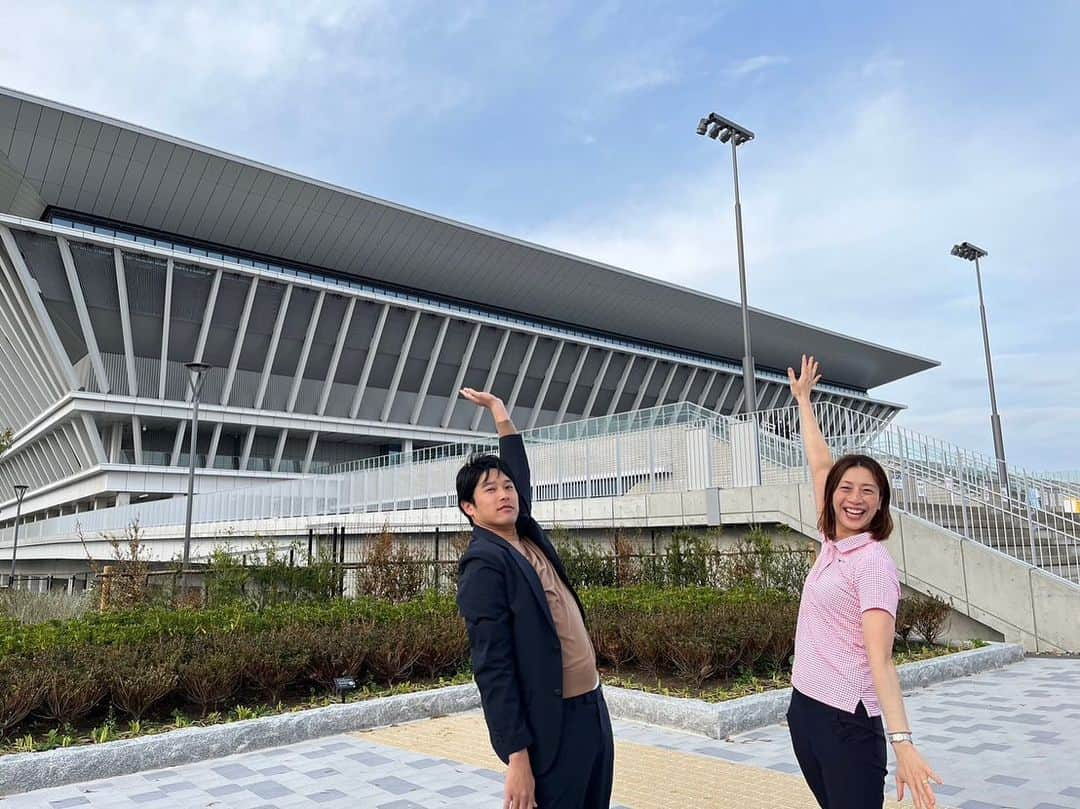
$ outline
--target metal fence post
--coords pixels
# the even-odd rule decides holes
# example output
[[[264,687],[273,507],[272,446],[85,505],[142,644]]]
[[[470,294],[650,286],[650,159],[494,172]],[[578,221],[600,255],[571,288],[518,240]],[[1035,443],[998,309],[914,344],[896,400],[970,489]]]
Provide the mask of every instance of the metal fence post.
[[[434,531],[435,535],[434,540],[434,583],[436,592],[440,589],[440,527],[436,526]]]

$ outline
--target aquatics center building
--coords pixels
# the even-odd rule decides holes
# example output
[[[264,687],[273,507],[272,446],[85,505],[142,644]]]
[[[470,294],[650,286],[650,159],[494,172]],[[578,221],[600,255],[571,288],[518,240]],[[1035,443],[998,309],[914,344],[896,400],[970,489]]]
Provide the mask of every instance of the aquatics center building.
[[[474,439],[494,428],[454,395],[462,385],[492,389],[505,399],[520,427],[537,427],[686,400],[726,414],[743,408],[741,310],[732,302],[375,198],[18,91],[0,89],[0,426],[13,429],[13,444],[0,458],[0,527],[9,526],[15,513],[14,484],[28,485],[21,513],[28,522],[185,493],[192,400],[185,363],[196,359],[210,365],[201,394],[196,490],[204,492],[322,472],[356,459]],[[755,309],[751,316],[759,408],[788,404],[785,368],[804,351],[830,359],[821,397],[868,415],[888,418],[899,406],[871,396],[873,388],[934,366],[936,362]]]

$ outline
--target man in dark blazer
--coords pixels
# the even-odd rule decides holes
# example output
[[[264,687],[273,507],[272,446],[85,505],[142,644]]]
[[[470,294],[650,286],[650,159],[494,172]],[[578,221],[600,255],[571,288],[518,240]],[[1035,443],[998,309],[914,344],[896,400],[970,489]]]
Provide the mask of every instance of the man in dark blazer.
[[[531,515],[531,477],[523,440],[517,432],[502,401],[494,395],[465,388],[461,395],[492,413],[499,436],[499,455],[474,455],[457,474],[458,505],[473,526],[472,539],[459,564],[458,604],[469,634],[472,664],[493,749],[509,767],[506,780],[504,809],[608,809],[612,787],[614,754],[611,724],[599,682],[595,653],[585,627],[583,608],[548,537]]]

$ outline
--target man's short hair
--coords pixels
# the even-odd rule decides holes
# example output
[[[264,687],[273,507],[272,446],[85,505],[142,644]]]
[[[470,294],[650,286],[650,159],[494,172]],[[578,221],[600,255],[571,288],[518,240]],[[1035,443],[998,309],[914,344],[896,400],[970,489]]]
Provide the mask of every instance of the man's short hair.
[[[456,479],[456,485],[459,508],[472,525],[474,520],[462,509],[462,504],[467,502],[475,504],[474,495],[476,488],[485,477],[493,470],[500,471],[513,481],[513,477],[508,466],[498,455],[474,453],[458,471]]]

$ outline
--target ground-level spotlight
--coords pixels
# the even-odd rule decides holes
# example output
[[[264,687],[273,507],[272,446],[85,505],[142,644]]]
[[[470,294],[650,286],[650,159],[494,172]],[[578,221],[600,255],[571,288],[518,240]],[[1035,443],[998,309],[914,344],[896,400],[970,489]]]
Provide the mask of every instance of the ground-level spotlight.
[[[340,677],[334,678],[333,683],[334,691],[340,698],[343,704],[346,700],[346,694],[357,689],[357,684],[355,678],[351,677]]]

